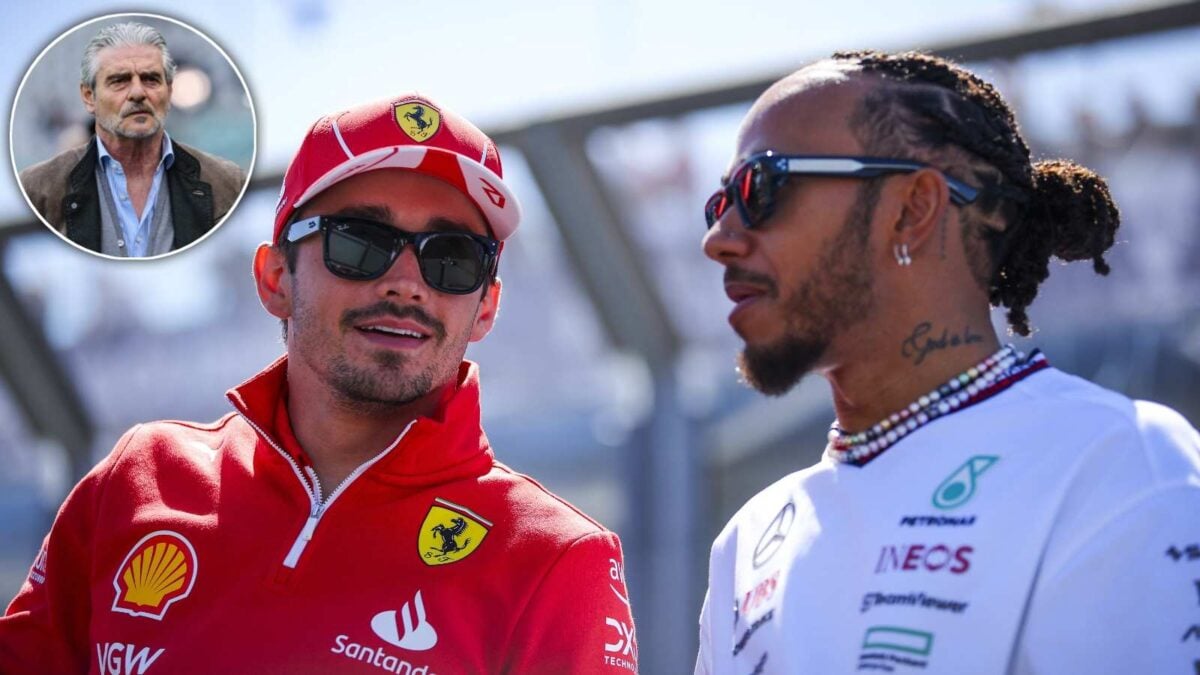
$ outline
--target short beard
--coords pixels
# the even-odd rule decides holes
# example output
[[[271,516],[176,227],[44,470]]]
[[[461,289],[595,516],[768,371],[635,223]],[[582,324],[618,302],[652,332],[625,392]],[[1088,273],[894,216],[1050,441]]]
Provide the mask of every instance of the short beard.
[[[144,131],[129,132],[120,128],[121,115],[119,114],[105,118],[97,117],[97,123],[104,129],[113,135],[121,138],[133,140],[140,140],[153,137],[163,129],[164,121],[159,115],[149,110],[147,114],[151,115],[155,122],[152,128]]]
[[[373,355],[374,366],[364,368],[351,363],[341,350],[328,355],[323,367],[318,364],[311,364],[339,403],[346,408],[364,414],[381,414],[390,412],[427,395],[433,390],[435,382],[442,382],[436,361],[426,362],[416,373],[405,371],[413,365],[412,359],[402,354],[381,350]],[[444,325],[418,307],[397,305],[384,301],[368,307],[344,312],[340,320],[340,327],[343,333],[354,330],[353,325],[365,319],[382,316],[413,319],[425,325],[431,333],[429,339],[440,345],[446,341],[447,335]],[[295,296],[296,303],[291,323],[299,347],[298,352],[304,354],[320,354],[319,341],[333,342],[328,336],[314,334],[300,327],[312,325],[307,305]]]
[[[784,303],[788,332],[772,344],[746,346],[738,356],[738,369],[745,383],[766,395],[779,396],[786,393],[817,365],[838,333],[867,318],[873,306],[873,271],[866,254],[871,222],[883,186],[880,180],[867,180],[858,190],[854,207],[848,215],[836,237],[824,246],[811,273]]]
[[[827,343],[822,341],[789,334],[774,344],[759,346],[746,346],[738,356],[738,370],[744,383],[764,394],[771,396],[780,396],[786,393],[802,379],[804,375],[810,372],[826,351]]]
[[[433,367],[429,365],[417,373],[406,377],[402,372],[409,359],[395,353],[382,352],[375,355],[376,370],[368,370],[354,367],[340,353],[329,362],[325,380],[337,400],[346,408],[365,413],[390,411],[410,403],[428,394],[433,388]]]

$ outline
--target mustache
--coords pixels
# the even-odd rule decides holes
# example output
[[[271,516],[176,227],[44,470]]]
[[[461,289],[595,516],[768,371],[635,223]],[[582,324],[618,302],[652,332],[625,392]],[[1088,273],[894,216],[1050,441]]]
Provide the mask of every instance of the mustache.
[[[732,283],[744,283],[762,287],[766,289],[767,295],[772,298],[778,296],[778,289],[774,280],[767,276],[759,273],[749,271],[733,265],[728,265],[725,270],[723,282],[726,286]]]
[[[153,116],[154,112],[150,108],[143,105],[139,105],[135,104],[129,109],[121,113],[123,117],[125,117],[136,114],[143,113],[149,114]]]
[[[350,330],[357,324],[370,319],[389,316],[400,319],[410,319],[420,324],[431,332],[439,342],[446,338],[446,329],[443,323],[433,317],[420,307],[412,305],[400,306],[387,301],[381,301],[373,305],[362,308],[347,310],[342,314],[340,325],[343,330]]]

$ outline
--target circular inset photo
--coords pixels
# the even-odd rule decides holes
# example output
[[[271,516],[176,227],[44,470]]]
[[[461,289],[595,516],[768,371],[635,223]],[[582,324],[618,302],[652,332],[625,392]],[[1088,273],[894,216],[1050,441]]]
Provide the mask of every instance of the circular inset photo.
[[[18,88],[10,120],[11,159],[24,197],[38,217],[58,236],[82,250],[113,259],[154,259],[186,250],[212,233],[235,209],[247,187],[257,149],[256,120],[250,93],[237,67],[222,48],[192,26],[161,15],[131,13],[102,16],[77,25],[53,40],[34,60]]]

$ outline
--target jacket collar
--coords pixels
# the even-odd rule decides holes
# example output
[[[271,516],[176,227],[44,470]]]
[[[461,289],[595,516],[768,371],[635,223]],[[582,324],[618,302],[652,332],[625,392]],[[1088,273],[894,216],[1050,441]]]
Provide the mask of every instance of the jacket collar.
[[[95,184],[94,174],[96,165],[98,161],[98,140],[94,135],[87,145],[85,151],[79,161],[71,170],[68,176],[69,192],[77,192],[87,190]]]
[[[434,416],[419,418],[411,425],[398,444],[368,472],[378,478],[400,484],[430,484],[468,475],[481,475],[491,468],[494,456],[480,423],[479,370],[476,364],[464,360],[459,367],[457,387],[446,396]],[[307,462],[306,457],[294,455],[299,449],[295,442],[282,443],[284,437],[294,438],[290,429],[279,429],[279,422],[290,423],[285,414],[278,414],[280,405],[287,395],[287,359],[286,354],[248,380],[228,391],[227,397],[238,412],[270,443],[290,454],[301,464]]]

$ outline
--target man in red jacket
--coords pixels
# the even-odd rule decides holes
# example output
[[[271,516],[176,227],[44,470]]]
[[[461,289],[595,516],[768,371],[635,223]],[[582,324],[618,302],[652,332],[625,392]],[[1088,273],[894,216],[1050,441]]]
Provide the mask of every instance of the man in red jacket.
[[[160,422],[133,427],[67,497],[25,583],[0,622],[0,673],[396,673],[410,675],[465,673],[636,673],[637,648],[618,537],[532,481],[498,463],[480,426],[478,368],[462,359],[468,342],[483,339],[495,320],[501,289],[495,266],[504,240],[517,228],[520,206],[504,182],[497,147],[478,128],[425,98],[410,94],[324,117],[311,128],[286,173],[271,243],[259,246],[252,266],[263,307],[283,321],[288,354],[227,394],[236,411],[212,424]]]

